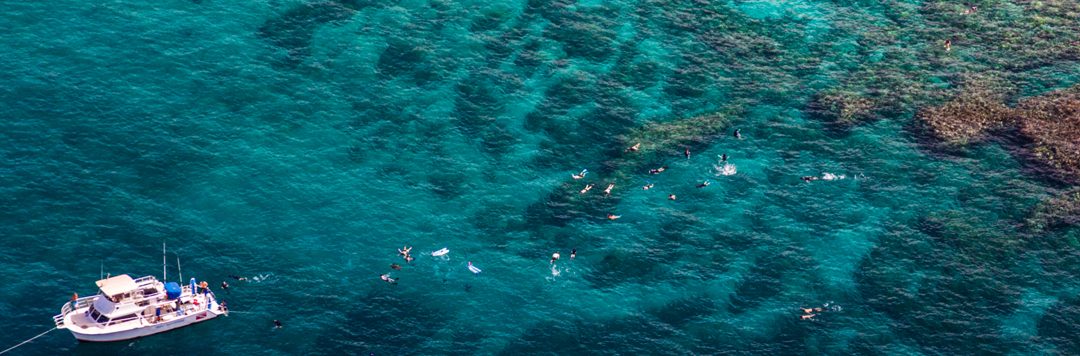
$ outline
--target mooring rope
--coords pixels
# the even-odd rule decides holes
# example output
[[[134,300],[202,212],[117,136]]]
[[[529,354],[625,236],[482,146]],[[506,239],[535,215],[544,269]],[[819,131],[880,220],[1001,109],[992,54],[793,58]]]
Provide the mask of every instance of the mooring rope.
[[[14,349],[32,341],[50,332],[59,329],[54,327],[54,328],[48,330],[44,332],[22,342],[16,345],[2,351],[0,351],[0,355],[4,354]]]

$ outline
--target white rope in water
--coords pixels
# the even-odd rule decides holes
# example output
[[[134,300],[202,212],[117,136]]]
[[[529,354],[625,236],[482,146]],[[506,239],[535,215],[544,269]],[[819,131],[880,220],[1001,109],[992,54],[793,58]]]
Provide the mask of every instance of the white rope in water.
[[[32,341],[50,332],[59,329],[54,327],[54,328],[48,330],[40,334],[22,342],[16,345],[2,351],[0,351],[0,355],[4,354],[14,349]]]

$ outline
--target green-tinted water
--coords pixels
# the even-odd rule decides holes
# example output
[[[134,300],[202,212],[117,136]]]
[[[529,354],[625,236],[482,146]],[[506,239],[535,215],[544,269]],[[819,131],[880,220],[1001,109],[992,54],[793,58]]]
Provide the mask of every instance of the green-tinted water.
[[[1016,87],[1019,98],[1078,83],[1076,3],[979,1],[979,12],[964,16],[961,3],[928,1],[632,1],[480,2],[276,1],[245,3],[205,0],[192,2],[10,3],[0,15],[5,55],[0,57],[2,234],[0,310],[20,327],[0,337],[4,348],[44,331],[71,293],[91,294],[100,264],[110,273],[157,274],[161,240],[182,258],[184,275],[234,286],[219,292],[237,314],[164,335],[108,345],[79,344],[65,332],[54,332],[17,350],[26,354],[177,353],[181,346],[224,355],[266,352],[287,354],[696,353],[1080,353],[1079,244],[1075,225],[1037,229],[1024,225],[1035,206],[1069,187],[1042,178],[1005,143],[993,142],[947,152],[936,151],[912,130],[914,110],[945,101],[967,75],[999,76]],[[813,104],[827,95],[866,106],[845,120]],[[402,245],[416,246],[417,260],[398,271],[389,269]],[[833,306],[811,321],[801,321],[799,307]],[[738,173],[719,175],[720,154],[727,154]],[[845,175],[843,180],[802,182],[825,172]],[[395,287],[378,280],[384,272],[401,279]],[[229,275],[259,276],[259,282],[234,282]],[[443,247],[451,249],[448,260],[426,254]],[[475,277],[465,267],[469,260],[485,271]],[[644,141],[640,153],[622,152],[636,141]],[[592,172],[582,181],[568,177],[584,168]],[[564,257],[552,267],[547,258],[557,250]],[[955,45],[946,53],[939,42],[952,37]],[[587,182],[597,185],[588,195],[577,194]],[[609,197],[601,192],[612,179],[617,184]],[[668,165],[658,176],[647,170]]]

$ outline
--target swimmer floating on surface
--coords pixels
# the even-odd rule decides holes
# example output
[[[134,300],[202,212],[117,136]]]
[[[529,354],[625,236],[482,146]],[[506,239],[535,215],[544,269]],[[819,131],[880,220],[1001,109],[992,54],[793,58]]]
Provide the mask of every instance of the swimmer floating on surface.
[[[668,167],[665,165],[656,169],[652,169],[648,172],[651,174],[658,174],[664,172]]]
[[[654,184],[650,183],[644,185],[642,189],[644,190],[648,190],[654,187]]]
[[[610,183],[609,184],[604,191],[605,195],[610,195],[612,189],[614,188],[615,184],[614,182]]]
[[[587,175],[588,171],[587,169],[583,169],[581,172],[575,175],[572,175],[572,178],[576,180],[581,179],[582,179]]]
[[[622,217],[620,216],[622,215],[616,215],[608,212],[607,217],[610,220],[616,220]]]
[[[560,258],[560,254],[557,250],[552,256],[550,262],[552,264]]]
[[[578,193],[583,194],[585,194],[586,193],[593,188],[593,184],[588,184]]]
[[[634,152],[638,151],[641,145],[641,143],[637,143],[628,148],[624,151],[627,152]]]

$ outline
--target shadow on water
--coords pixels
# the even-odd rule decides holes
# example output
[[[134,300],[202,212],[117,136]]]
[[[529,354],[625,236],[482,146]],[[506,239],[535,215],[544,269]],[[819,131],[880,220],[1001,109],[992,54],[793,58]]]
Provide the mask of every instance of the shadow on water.
[[[706,295],[695,295],[671,301],[659,308],[650,311],[648,312],[660,321],[678,328],[692,321],[697,320],[710,315],[719,310],[714,297]]]
[[[446,325],[446,318],[431,317],[439,312],[425,307],[425,303],[414,301],[398,295],[377,295],[370,295],[357,303],[344,314],[344,319],[337,328],[321,335],[316,342],[318,352],[328,354],[354,354],[370,352],[395,355],[410,354],[417,351],[417,347],[428,341]]]
[[[269,20],[258,29],[258,36],[266,40],[273,45],[286,51],[286,55],[280,63],[294,68],[310,55],[310,47],[313,36],[318,27],[348,19],[357,11],[362,8],[375,5],[377,3],[360,0],[342,0],[340,1],[318,1],[302,4],[288,11],[280,17]]]
[[[1047,341],[1056,346],[1057,353],[1062,354],[1080,354],[1080,330],[1076,327],[1080,322],[1080,298],[1075,297],[1054,304],[1037,322],[1038,338],[1043,341]]]
[[[764,301],[775,297],[782,292],[785,278],[801,278],[802,274],[811,268],[814,262],[808,258],[798,249],[794,247],[789,247],[785,250],[771,253],[757,258],[754,264],[738,283],[733,294],[729,296],[728,310],[733,313],[738,314],[746,312],[760,305]]]
[[[859,291],[872,309],[887,315],[895,321],[894,332],[919,344],[926,352],[961,353],[1000,353],[1017,346],[999,332],[1001,315],[1008,315],[1018,308],[1022,289],[1031,285],[1018,263],[1026,245],[1004,229],[993,229],[991,223],[974,225],[973,218],[956,212],[946,212],[930,217],[923,217],[914,223],[914,229],[894,226],[860,263],[855,278]]]
[[[677,333],[664,323],[644,316],[633,316],[612,320],[590,320],[554,321],[541,323],[524,332],[519,339],[511,341],[509,345],[500,351],[500,355],[546,354],[556,352],[562,354],[588,354],[600,352],[611,354],[641,354],[656,353],[658,349],[669,354],[684,354],[688,351],[670,339]]]

